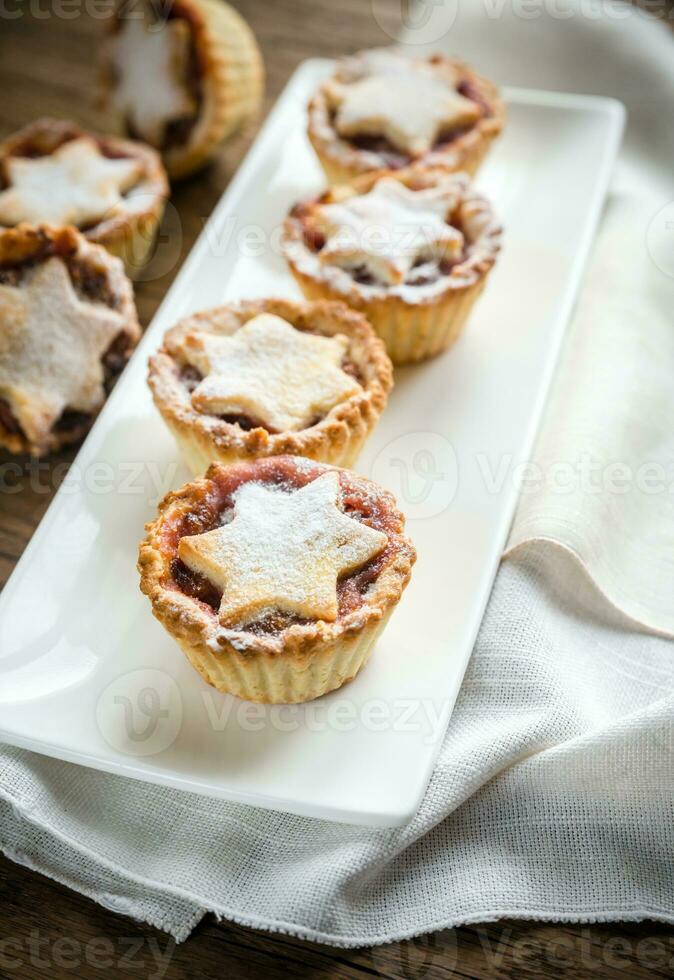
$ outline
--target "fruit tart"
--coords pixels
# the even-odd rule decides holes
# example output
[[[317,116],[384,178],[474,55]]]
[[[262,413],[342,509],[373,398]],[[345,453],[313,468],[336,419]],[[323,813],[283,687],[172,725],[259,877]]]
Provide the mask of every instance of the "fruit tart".
[[[103,245],[113,254],[122,258],[130,275],[141,268],[150,255],[169,191],[167,178],[158,153],[142,143],[84,131],[72,122],[45,118],[28,125],[0,143],[0,226],[13,227],[21,223],[77,226],[91,242]]]
[[[309,103],[308,134],[330,183],[345,182],[364,172],[405,167],[417,161],[432,165],[441,164],[449,169],[475,173],[494,139],[504,127],[505,109],[496,87],[465,64],[438,54],[416,59],[400,48],[383,48],[363,51],[340,61],[333,75],[321,84]]]
[[[457,339],[497,257],[501,232],[487,200],[475,191],[467,175],[449,172],[443,168],[417,164],[396,172],[366,174],[347,185],[336,186],[314,199],[296,204],[285,221],[282,243],[283,253],[295,278],[307,298],[341,300],[364,314],[382,339],[394,364],[403,364],[431,357],[446,348]]]
[[[0,445],[12,452],[39,456],[78,441],[89,429],[113,383],[139,339],[140,333],[131,287],[120,260],[111,256],[103,247],[91,243],[74,229],[22,224],[0,233]]]
[[[109,35],[102,49],[103,81],[107,103],[115,112],[119,122],[132,137],[144,140],[160,151],[171,178],[185,176],[203,165],[212,157],[221,141],[255,115],[259,109],[263,93],[263,71],[261,55],[252,32],[238,13],[222,0],[173,0],[168,4],[155,0],[144,0],[140,3],[121,2],[113,19]]]
[[[200,475],[213,460],[228,463],[259,457],[290,454],[346,466],[352,465],[384,408],[392,382],[392,367],[382,344],[362,315],[338,303],[299,303],[275,298],[227,305],[187,317],[167,332],[160,350],[150,359],[148,380],[157,407],[176,440],[190,469]]]
[[[404,521],[391,495],[360,475],[299,457],[280,456],[227,466],[214,463],[203,477],[164,498],[140,548],[141,589],[151,600],[154,615],[174,638],[200,675],[213,687],[251,701],[278,703],[305,702],[343,685],[360,671],[408,582],[416,554],[411,542],[404,536]]]

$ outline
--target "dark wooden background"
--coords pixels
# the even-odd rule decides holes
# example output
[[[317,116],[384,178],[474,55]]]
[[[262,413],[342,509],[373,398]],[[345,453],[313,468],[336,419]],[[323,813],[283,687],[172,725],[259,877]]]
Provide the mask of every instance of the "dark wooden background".
[[[71,891],[0,857],[0,977],[61,978],[77,975],[89,978],[206,978],[285,977],[340,978],[375,977],[440,980],[452,978],[644,978],[674,977],[674,930],[652,923],[573,926],[508,922],[445,931],[391,946],[355,951],[336,949],[206,920],[186,943],[176,946],[161,933],[110,912]],[[106,0],[73,0],[59,7],[59,0],[8,0],[0,5],[0,136],[42,114],[70,118],[99,129],[106,123],[96,104],[95,46],[104,22],[91,16]],[[272,105],[294,67],[307,56],[336,56],[362,46],[389,43],[399,25],[401,0],[235,0],[235,5],[252,25],[263,50],[267,72],[266,110]],[[142,322],[147,323],[252,139],[252,131],[232,141],[209,170],[174,188],[173,202],[182,228],[182,245],[163,275],[137,285],[137,301]],[[71,456],[67,454],[40,471],[27,471],[21,493],[0,493],[0,586],[5,582],[65,472]]]

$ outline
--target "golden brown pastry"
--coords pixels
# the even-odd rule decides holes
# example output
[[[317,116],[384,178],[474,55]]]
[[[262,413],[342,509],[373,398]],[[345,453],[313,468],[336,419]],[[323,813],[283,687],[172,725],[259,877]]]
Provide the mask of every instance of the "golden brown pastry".
[[[116,112],[120,122],[130,134],[151,144],[161,153],[169,175],[173,178],[185,176],[200,167],[212,157],[221,142],[258,112],[262,100],[264,79],[261,55],[253,34],[241,16],[223,0],[174,0],[168,7],[157,0],[145,0],[141,5],[120,5],[109,36],[102,52],[104,85],[108,101]]]
[[[501,230],[486,199],[476,192],[467,176],[418,164],[403,170],[365,175],[348,185],[335,186],[318,198],[296,204],[285,223],[282,247],[292,273],[308,299],[341,300],[364,314],[384,343],[393,363],[402,364],[431,357],[448,347],[458,338],[497,258]]]
[[[255,702],[284,703],[307,701],[342,686],[360,671],[408,582],[416,555],[412,544],[404,535],[404,521],[389,493],[354,473],[297,457],[276,457],[228,466],[213,464],[206,475],[165,498],[140,547],[141,590],[150,598],[153,612],[206,681],[217,689]]]
[[[131,284],[124,273],[122,263],[100,246],[92,244],[73,228],[22,225],[0,232],[0,446],[14,452],[39,456],[77,441],[87,432],[103,404],[110,389],[140,337]]]
[[[226,463],[273,455],[293,454],[344,466],[352,465],[385,406],[392,383],[392,367],[381,342],[361,315],[337,303],[300,303],[277,299],[235,303],[188,317],[167,332],[161,349],[150,359],[149,382],[156,405],[194,474],[202,473],[213,460]]]
[[[493,140],[502,130],[505,118],[505,108],[496,87],[465,64],[438,54],[416,59],[400,48],[365,50],[340,61],[333,75],[321,84],[309,104],[308,136],[331,183],[347,182],[360,174],[375,170],[400,168],[418,162],[473,174],[479,167]]]

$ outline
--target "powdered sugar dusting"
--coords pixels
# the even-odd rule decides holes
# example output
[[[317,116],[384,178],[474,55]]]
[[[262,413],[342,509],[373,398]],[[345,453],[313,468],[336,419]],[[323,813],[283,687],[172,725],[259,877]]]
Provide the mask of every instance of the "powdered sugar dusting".
[[[318,202],[306,203],[303,217],[290,216],[286,223],[283,244],[285,256],[304,275],[324,281],[348,302],[350,298],[368,300],[393,296],[401,298],[410,305],[430,302],[447,289],[463,288],[472,284],[492,265],[500,244],[501,229],[487,200],[475,191],[466,174],[448,174],[428,168],[421,168],[420,187],[404,187],[412,200],[421,195],[419,208],[422,218],[433,197],[423,197],[432,189],[439,187],[437,202],[451,199],[451,223],[462,236],[464,253],[447,269],[443,268],[431,249],[426,252],[426,261],[411,267],[403,281],[391,282],[380,275],[381,260],[367,263],[373,280],[365,283],[357,278],[355,264],[349,261],[330,261],[330,252],[324,259],[323,250],[309,247],[304,235],[305,228],[320,227],[322,213],[330,206]],[[400,227],[389,227],[382,210],[378,213],[381,221],[376,227],[377,250],[385,253],[401,231]],[[387,177],[377,182],[367,195],[340,197],[339,204],[343,208],[348,205],[359,210],[356,200],[366,201],[382,181],[404,183],[404,174],[414,172],[410,167],[400,178]],[[408,241],[415,234],[413,226],[402,230]],[[417,233],[422,242],[427,234],[422,226]],[[367,254],[363,248],[361,264],[366,264]]]
[[[75,292],[66,267],[61,258],[53,257],[29,272],[20,286],[0,285],[0,319],[6,329],[0,343],[0,397],[6,400],[30,442],[41,444],[65,408],[88,413],[98,410],[104,399],[102,357],[116,336],[125,326],[125,316],[105,306],[80,299]]]
[[[445,177],[433,186],[414,191],[393,178],[381,178],[367,194],[351,196],[343,201],[317,206],[315,210],[316,225],[326,238],[326,243],[320,254],[320,262],[348,268],[363,266],[384,283],[397,284],[404,282],[415,264],[421,259],[454,259],[462,253],[464,239],[462,233],[448,222],[448,217],[459,201],[460,187],[454,177]]]
[[[178,555],[188,567],[209,579],[223,594],[219,614],[220,624],[230,627],[252,621],[271,610],[315,620],[335,621],[338,614],[337,582],[340,577],[359,568],[384,550],[388,542],[387,535],[343,513],[338,504],[340,489],[338,472],[330,471],[291,493],[268,485],[252,482],[243,484],[236,493],[234,519],[226,525],[202,534],[181,538]]]
[[[262,314],[252,318],[232,335],[218,335],[196,329],[185,333],[176,345],[186,362],[199,370],[204,378],[191,395],[194,410],[216,416],[227,414],[245,414],[279,432],[300,430],[360,389],[358,382],[340,368],[348,348],[348,340],[345,336],[323,337],[302,332],[280,317],[270,314]]]
[[[361,57],[349,74],[348,68],[341,76],[326,83],[325,91],[330,104],[336,108],[335,127],[340,136],[350,138],[361,136],[383,136],[397,149],[415,157],[429,151],[441,132],[476,121],[480,113],[476,103],[457,93],[444,65],[436,66],[428,62],[411,60],[400,54],[374,51],[367,57]]]
[[[104,216],[111,217],[122,209],[122,194],[140,180],[142,165],[137,159],[108,159],[100,151],[96,142],[89,137],[83,136],[65,143],[50,155],[35,158],[11,157],[5,162],[9,186],[0,193],[0,224],[12,226],[22,222],[82,225],[97,221]]]
[[[113,93],[114,101],[118,109],[130,118],[135,132],[156,147],[161,148],[168,122],[194,113],[197,108],[186,86],[191,38],[191,28],[185,20],[176,18],[150,24],[148,12],[135,11],[133,15],[122,18],[120,30],[110,39],[109,49],[117,80]]]

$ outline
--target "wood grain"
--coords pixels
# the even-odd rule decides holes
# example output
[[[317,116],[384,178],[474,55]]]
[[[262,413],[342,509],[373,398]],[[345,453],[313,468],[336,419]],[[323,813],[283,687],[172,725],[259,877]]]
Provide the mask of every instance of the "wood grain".
[[[340,950],[206,920],[188,942],[177,948],[164,934],[111,913],[88,899],[0,857],[0,977],[63,978],[79,975],[88,978],[227,978],[269,977],[355,978],[370,977],[441,980],[454,977],[471,978],[629,978],[633,980],[674,977],[674,931],[652,923],[581,926],[507,922],[440,932],[408,942],[359,951]],[[104,128],[105,120],[96,104],[96,46],[105,22],[90,12],[106,10],[105,2],[44,0],[21,5],[9,1],[0,7],[0,136],[41,115],[69,116],[86,126]],[[296,65],[307,56],[333,56],[368,45],[389,43],[400,23],[400,0],[239,0],[235,4],[251,24],[261,44],[267,68],[267,111]],[[175,246],[162,273],[136,287],[141,321],[148,322],[254,135],[249,131],[228,145],[211,168],[175,188],[166,232]],[[0,454],[0,586],[5,582],[65,474],[72,453],[39,465]]]
[[[236,980],[310,977],[314,980],[355,980],[374,976],[394,980],[449,980],[453,978],[540,980],[547,978],[571,980],[657,980],[674,976],[674,937],[668,928],[655,924],[568,927],[556,925],[507,922],[439,932],[410,941],[361,950],[344,950],[206,920],[186,943],[177,946],[163,934],[112,913],[34,873],[0,860],[0,977],[63,978],[77,974],[88,978],[166,978],[170,980]]]

